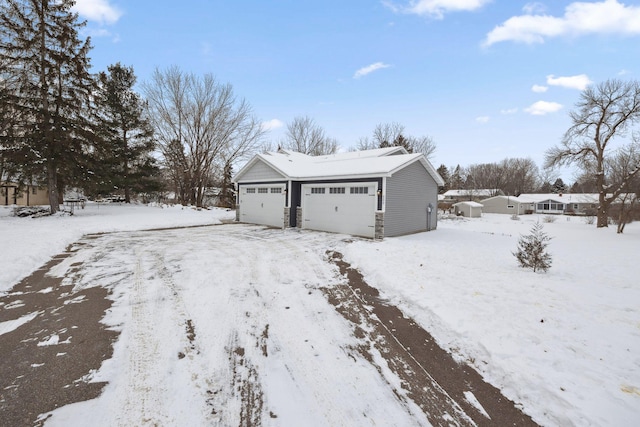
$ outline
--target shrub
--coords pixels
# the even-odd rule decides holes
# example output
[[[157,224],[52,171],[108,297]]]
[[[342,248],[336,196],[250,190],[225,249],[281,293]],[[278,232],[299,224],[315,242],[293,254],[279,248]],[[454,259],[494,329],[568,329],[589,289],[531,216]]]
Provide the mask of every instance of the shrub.
[[[557,217],[552,215],[548,215],[544,217],[543,218],[543,222],[546,223],[554,223],[557,219]]]
[[[551,255],[547,253],[546,249],[551,239],[543,230],[543,225],[537,221],[531,229],[531,234],[527,235],[521,235],[518,244],[518,250],[512,254],[518,259],[520,267],[525,268],[531,268],[535,272],[540,269],[545,272],[550,268],[552,261]]]
[[[518,220],[521,218],[517,215],[519,214],[515,214],[515,213],[511,215],[510,219],[513,220]]]

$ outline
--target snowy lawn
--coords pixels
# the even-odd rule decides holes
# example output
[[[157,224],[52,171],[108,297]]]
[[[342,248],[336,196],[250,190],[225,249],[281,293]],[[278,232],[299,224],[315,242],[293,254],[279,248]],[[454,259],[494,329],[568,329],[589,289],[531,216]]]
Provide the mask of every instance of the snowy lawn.
[[[82,286],[104,285],[114,288],[114,308],[105,321],[123,331],[112,357],[94,377],[109,382],[102,397],[58,410],[51,423],[92,418],[126,423],[126,416],[148,416],[163,424],[173,420],[202,421],[207,405],[218,408],[238,404],[212,380],[224,376],[220,369],[233,369],[219,345],[261,353],[260,336],[268,335],[274,346],[258,371],[268,373],[259,383],[271,392],[269,404],[281,415],[269,425],[289,425],[312,411],[319,425],[356,420],[358,411],[368,411],[370,421],[390,425],[416,421],[415,408],[384,404],[396,400],[372,380],[370,368],[346,354],[345,327],[317,293],[318,284],[332,284],[331,268],[321,262],[325,250],[332,248],[342,251],[347,262],[360,269],[367,282],[428,330],[445,347],[471,364],[542,425],[636,425],[640,419],[640,282],[636,275],[640,241],[640,223],[629,224],[624,235],[617,235],[614,227],[599,230],[576,217],[557,217],[557,222],[544,224],[544,231],[553,238],[549,248],[554,260],[549,272],[540,274],[519,268],[513,255],[520,234],[526,234],[542,216],[528,215],[512,221],[509,215],[485,214],[482,218],[441,220],[436,231],[375,242],[357,239],[347,245],[343,236],[322,233],[260,232],[261,228],[236,225],[219,228],[174,230],[157,233],[124,233],[105,236],[95,248],[79,251],[57,272],[62,276],[73,262],[86,261],[77,281]],[[136,206],[92,205],[74,215],[34,219],[8,217],[8,209],[0,209],[1,250],[0,291],[5,290],[86,233],[162,228],[180,225],[215,224],[222,218],[234,218],[234,212]],[[169,322],[170,318],[194,320],[199,346],[193,350],[184,336],[184,323]],[[143,363],[154,364],[158,375],[126,377],[137,369],[151,369]],[[251,367],[236,361],[237,375],[248,381],[252,374]],[[320,379],[311,373],[330,362],[337,368]],[[183,351],[188,362],[180,365],[157,350],[164,349],[172,356]],[[324,324],[335,336],[314,335],[312,324]],[[254,303],[255,310],[240,313],[234,304],[241,301]],[[156,390],[145,400],[124,390]],[[238,336],[256,336],[255,343],[237,342]],[[296,324],[298,335],[277,334]],[[192,377],[195,389],[179,383],[179,379]],[[332,406],[346,399],[353,401],[332,413]],[[338,401],[327,398],[334,390],[345,398]],[[241,281],[254,284],[237,290],[232,285]],[[174,381],[164,389],[153,386],[162,381]],[[141,284],[157,284],[157,295]],[[248,334],[228,335],[235,326]],[[172,389],[186,398],[170,400]],[[281,247],[275,247],[269,236],[278,236]],[[301,306],[288,305],[289,300],[304,300]],[[209,403],[202,398],[204,391],[211,391]]]
[[[74,216],[62,213],[50,217],[32,218],[20,218],[11,216],[14,207],[0,205],[0,234],[2,241],[0,248],[0,257],[2,264],[0,271],[0,292],[5,291],[36,269],[40,267],[53,256],[64,251],[68,245],[76,241],[84,234],[187,226],[219,224],[222,219],[235,219],[235,211],[228,211],[224,209],[198,210],[190,207],[159,205],[155,206],[100,203],[88,202],[85,209],[74,209]]]
[[[441,344],[472,364],[492,383],[502,389],[507,397],[524,404],[526,412],[545,425],[577,425],[628,426],[640,423],[640,283],[637,273],[640,250],[640,223],[629,224],[622,235],[616,235],[614,225],[608,229],[597,229],[580,218],[559,216],[554,223],[544,223],[544,216],[526,215],[515,221],[508,215],[484,214],[482,218],[440,220],[437,232],[387,239],[381,243],[356,242],[345,249],[345,258],[360,269],[368,281],[431,332]],[[546,273],[539,274],[518,267],[514,255],[520,234],[528,234],[535,221],[543,222],[545,232],[553,238],[548,248],[553,258],[552,268]]]

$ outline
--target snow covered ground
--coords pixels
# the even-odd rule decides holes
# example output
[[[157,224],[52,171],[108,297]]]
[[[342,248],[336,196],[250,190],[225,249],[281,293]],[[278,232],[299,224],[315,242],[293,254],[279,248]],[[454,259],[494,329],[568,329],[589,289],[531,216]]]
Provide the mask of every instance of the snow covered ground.
[[[332,248],[343,252],[345,261],[360,269],[368,283],[430,331],[441,344],[472,365],[542,425],[636,425],[640,419],[640,282],[636,276],[640,239],[640,223],[628,225],[624,235],[617,235],[614,228],[599,230],[576,217],[560,217],[543,228],[553,238],[549,247],[554,263],[545,275],[518,268],[514,255],[519,235],[528,233],[534,222],[545,218],[531,215],[512,221],[508,215],[485,214],[482,218],[441,220],[436,231],[375,242],[322,233],[268,230],[253,226],[239,225],[139,233],[134,230],[214,223],[235,217],[233,211],[90,204],[75,215],[35,219],[8,217],[9,209],[0,209],[1,248],[0,291],[8,288],[88,232],[133,231],[102,236],[59,265],[56,274],[69,276],[72,264],[84,261],[84,267],[73,273],[76,286],[111,286],[115,304],[104,321],[122,331],[112,356],[94,376],[95,381],[109,381],[101,398],[58,409],[46,425],[71,425],[89,416],[108,425],[143,419],[166,425],[179,422],[194,425],[213,420],[224,426],[238,404],[229,385],[215,381],[231,373],[250,388],[259,385],[276,417],[264,425],[293,425],[311,414],[318,425],[428,425],[413,406],[401,404],[388,387],[381,387],[372,367],[344,352],[351,345],[343,321],[319,294],[317,286],[335,283],[332,267],[323,260],[325,250]],[[185,335],[185,320],[195,324],[196,342]],[[328,365],[336,368],[319,376],[314,373]],[[238,349],[231,362],[223,349]],[[330,334],[321,334],[311,326],[321,324]],[[270,337],[268,350],[263,345],[265,336]],[[174,355],[184,353],[183,364]]]

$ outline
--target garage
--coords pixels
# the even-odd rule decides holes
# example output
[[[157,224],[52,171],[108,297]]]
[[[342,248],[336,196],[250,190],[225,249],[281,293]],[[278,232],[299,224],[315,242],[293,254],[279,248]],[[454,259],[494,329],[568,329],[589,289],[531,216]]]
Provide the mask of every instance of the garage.
[[[437,215],[431,213],[437,204],[438,187],[444,185],[444,181],[422,153],[409,153],[402,147],[387,147],[375,149],[313,156],[280,148],[276,151],[257,154],[242,167],[233,179],[237,186],[237,202],[236,217],[237,221],[281,227],[325,231],[377,239],[437,229]]]
[[[285,191],[285,186],[282,184],[264,184],[260,185],[252,185],[240,186],[239,196],[240,214],[240,222],[263,224],[275,227],[283,227],[284,221]]]
[[[356,183],[306,184],[302,186],[303,199],[302,203],[303,221],[302,228],[349,234],[373,238],[375,234],[375,214],[377,203],[375,182],[358,182]]]

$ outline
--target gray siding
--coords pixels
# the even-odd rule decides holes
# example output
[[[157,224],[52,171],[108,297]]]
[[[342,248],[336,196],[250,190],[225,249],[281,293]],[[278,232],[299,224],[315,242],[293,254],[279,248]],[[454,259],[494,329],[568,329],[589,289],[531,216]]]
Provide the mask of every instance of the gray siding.
[[[282,180],[283,176],[264,162],[259,159],[250,169],[246,171],[242,177],[241,182],[265,181],[270,180]]]
[[[387,178],[386,189],[386,202],[384,220],[384,235],[388,237],[435,229],[437,225],[437,184],[425,169],[420,162],[415,162]],[[430,227],[427,227],[427,209],[430,202],[432,206],[432,211],[430,217]]]

